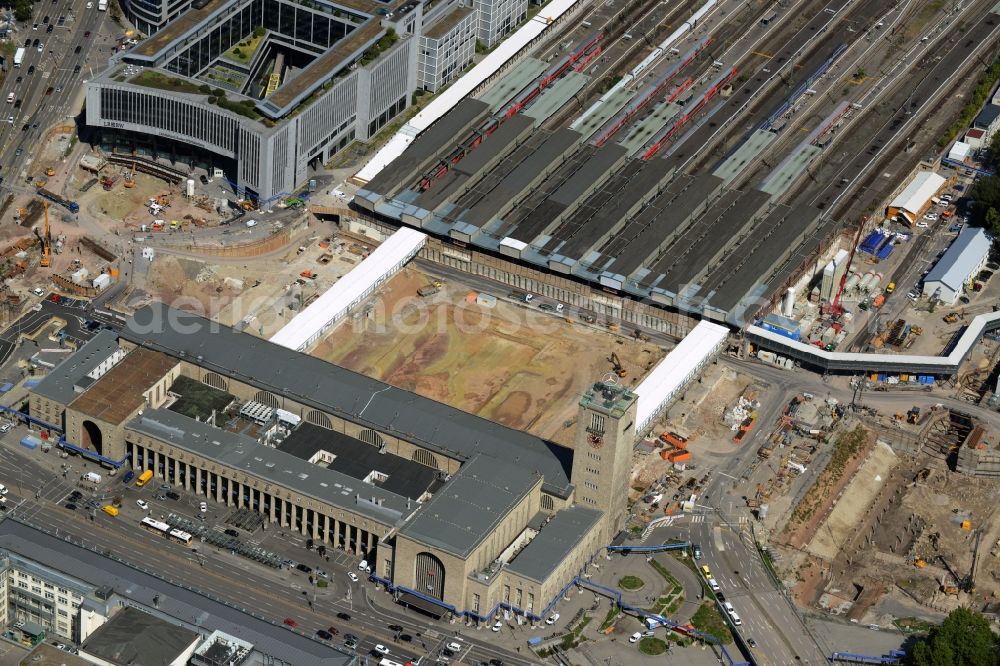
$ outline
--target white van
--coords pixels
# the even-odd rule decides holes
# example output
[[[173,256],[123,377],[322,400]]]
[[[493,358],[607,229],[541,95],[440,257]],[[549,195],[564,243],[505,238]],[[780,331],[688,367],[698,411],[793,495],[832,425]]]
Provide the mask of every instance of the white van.
[[[10,92],[7,98],[7,103],[10,104],[14,102],[16,98],[16,94],[14,92]]]
[[[739,626],[743,623],[730,602],[727,601],[722,604],[727,613],[730,617],[734,625]]]

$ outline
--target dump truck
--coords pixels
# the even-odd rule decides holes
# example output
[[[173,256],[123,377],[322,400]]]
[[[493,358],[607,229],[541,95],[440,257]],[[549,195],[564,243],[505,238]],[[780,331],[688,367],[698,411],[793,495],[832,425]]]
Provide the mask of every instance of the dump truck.
[[[417,293],[420,297],[424,298],[429,297],[440,292],[440,288],[431,284],[429,284],[424,286],[417,289]]]

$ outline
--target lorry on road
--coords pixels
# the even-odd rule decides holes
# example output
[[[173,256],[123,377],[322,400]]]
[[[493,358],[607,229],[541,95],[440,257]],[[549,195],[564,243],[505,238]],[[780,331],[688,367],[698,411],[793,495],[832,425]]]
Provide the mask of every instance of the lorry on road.
[[[14,58],[14,67],[19,68],[24,60],[25,52],[25,48],[21,47],[16,50]]]
[[[148,470],[143,471],[136,481],[136,487],[143,487],[153,476],[153,470]]]
[[[98,10],[101,11],[106,11],[108,8],[108,0],[98,0]]]

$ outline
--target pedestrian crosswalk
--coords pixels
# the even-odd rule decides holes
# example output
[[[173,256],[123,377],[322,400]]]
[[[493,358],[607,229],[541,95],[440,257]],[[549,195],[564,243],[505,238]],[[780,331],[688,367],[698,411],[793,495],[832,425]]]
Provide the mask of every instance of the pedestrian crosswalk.
[[[688,516],[690,524],[696,524],[705,523],[708,518],[708,514],[691,514]],[[737,517],[733,517],[729,519],[729,524],[737,524],[741,526],[745,526],[750,524],[750,518],[747,516],[741,516]]]

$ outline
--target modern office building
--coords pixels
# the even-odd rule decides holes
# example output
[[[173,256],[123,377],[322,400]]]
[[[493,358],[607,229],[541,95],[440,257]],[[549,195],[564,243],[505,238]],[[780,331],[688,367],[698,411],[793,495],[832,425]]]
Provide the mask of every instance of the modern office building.
[[[139,32],[145,35],[150,35],[158,31],[171,21],[177,18],[194,4],[203,4],[190,0],[118,0],[125,17]]]
[[[528,0],[473,0],[473,6],[478,17],[478,39],[486,46],[491,48],[500,41],[508,34],[527,16]]]
[[[296,190],[308,181],[310,167],[324,163],[353,140],[368,140],[409,106],[417,89],[436,90],[456,76],[471,62],[484,11],[495,41],[518,21],[505,0],[464,6],[455,0],[423,3],[412,0],[362,0],[345,4],[317,0],[306,3],[289,0],[200,0],[184,12],[168,0],[148,0],[160,14],[143,18],[147,0],[130,0],[126,11],[141,29],[156,33],[113,59],[110,67],[87,83],[86,124],[94,129],[94,140],[106,151],[171,162],[185,175],[195,168],[222,168],[237,193],[265,203]]]
[[[583,391],[574,446],[563,447],[193,315],[158,305],[140,309],[119,336],[104,330],[31,389],[31,414],[63,429],[73,450],[105,463],[153,471],[156,477],[230,507],[255,510],[265,520],[367,559],[374,575],[405,603],[436,615],[449,613],[487,622],[501,607],[536,619],[545,613],[562,588],[580,574],[624,522],[637,418],[637,394],[611,382],[599,382]]]
[[[478,13],[469,6],[453,2],[439,2],[430,10],[426,18],[426,23],[430,26],[420,38],[418,62],[418,79],[423,90],[436,91],[447,83],[473,61],[477,39]]]

